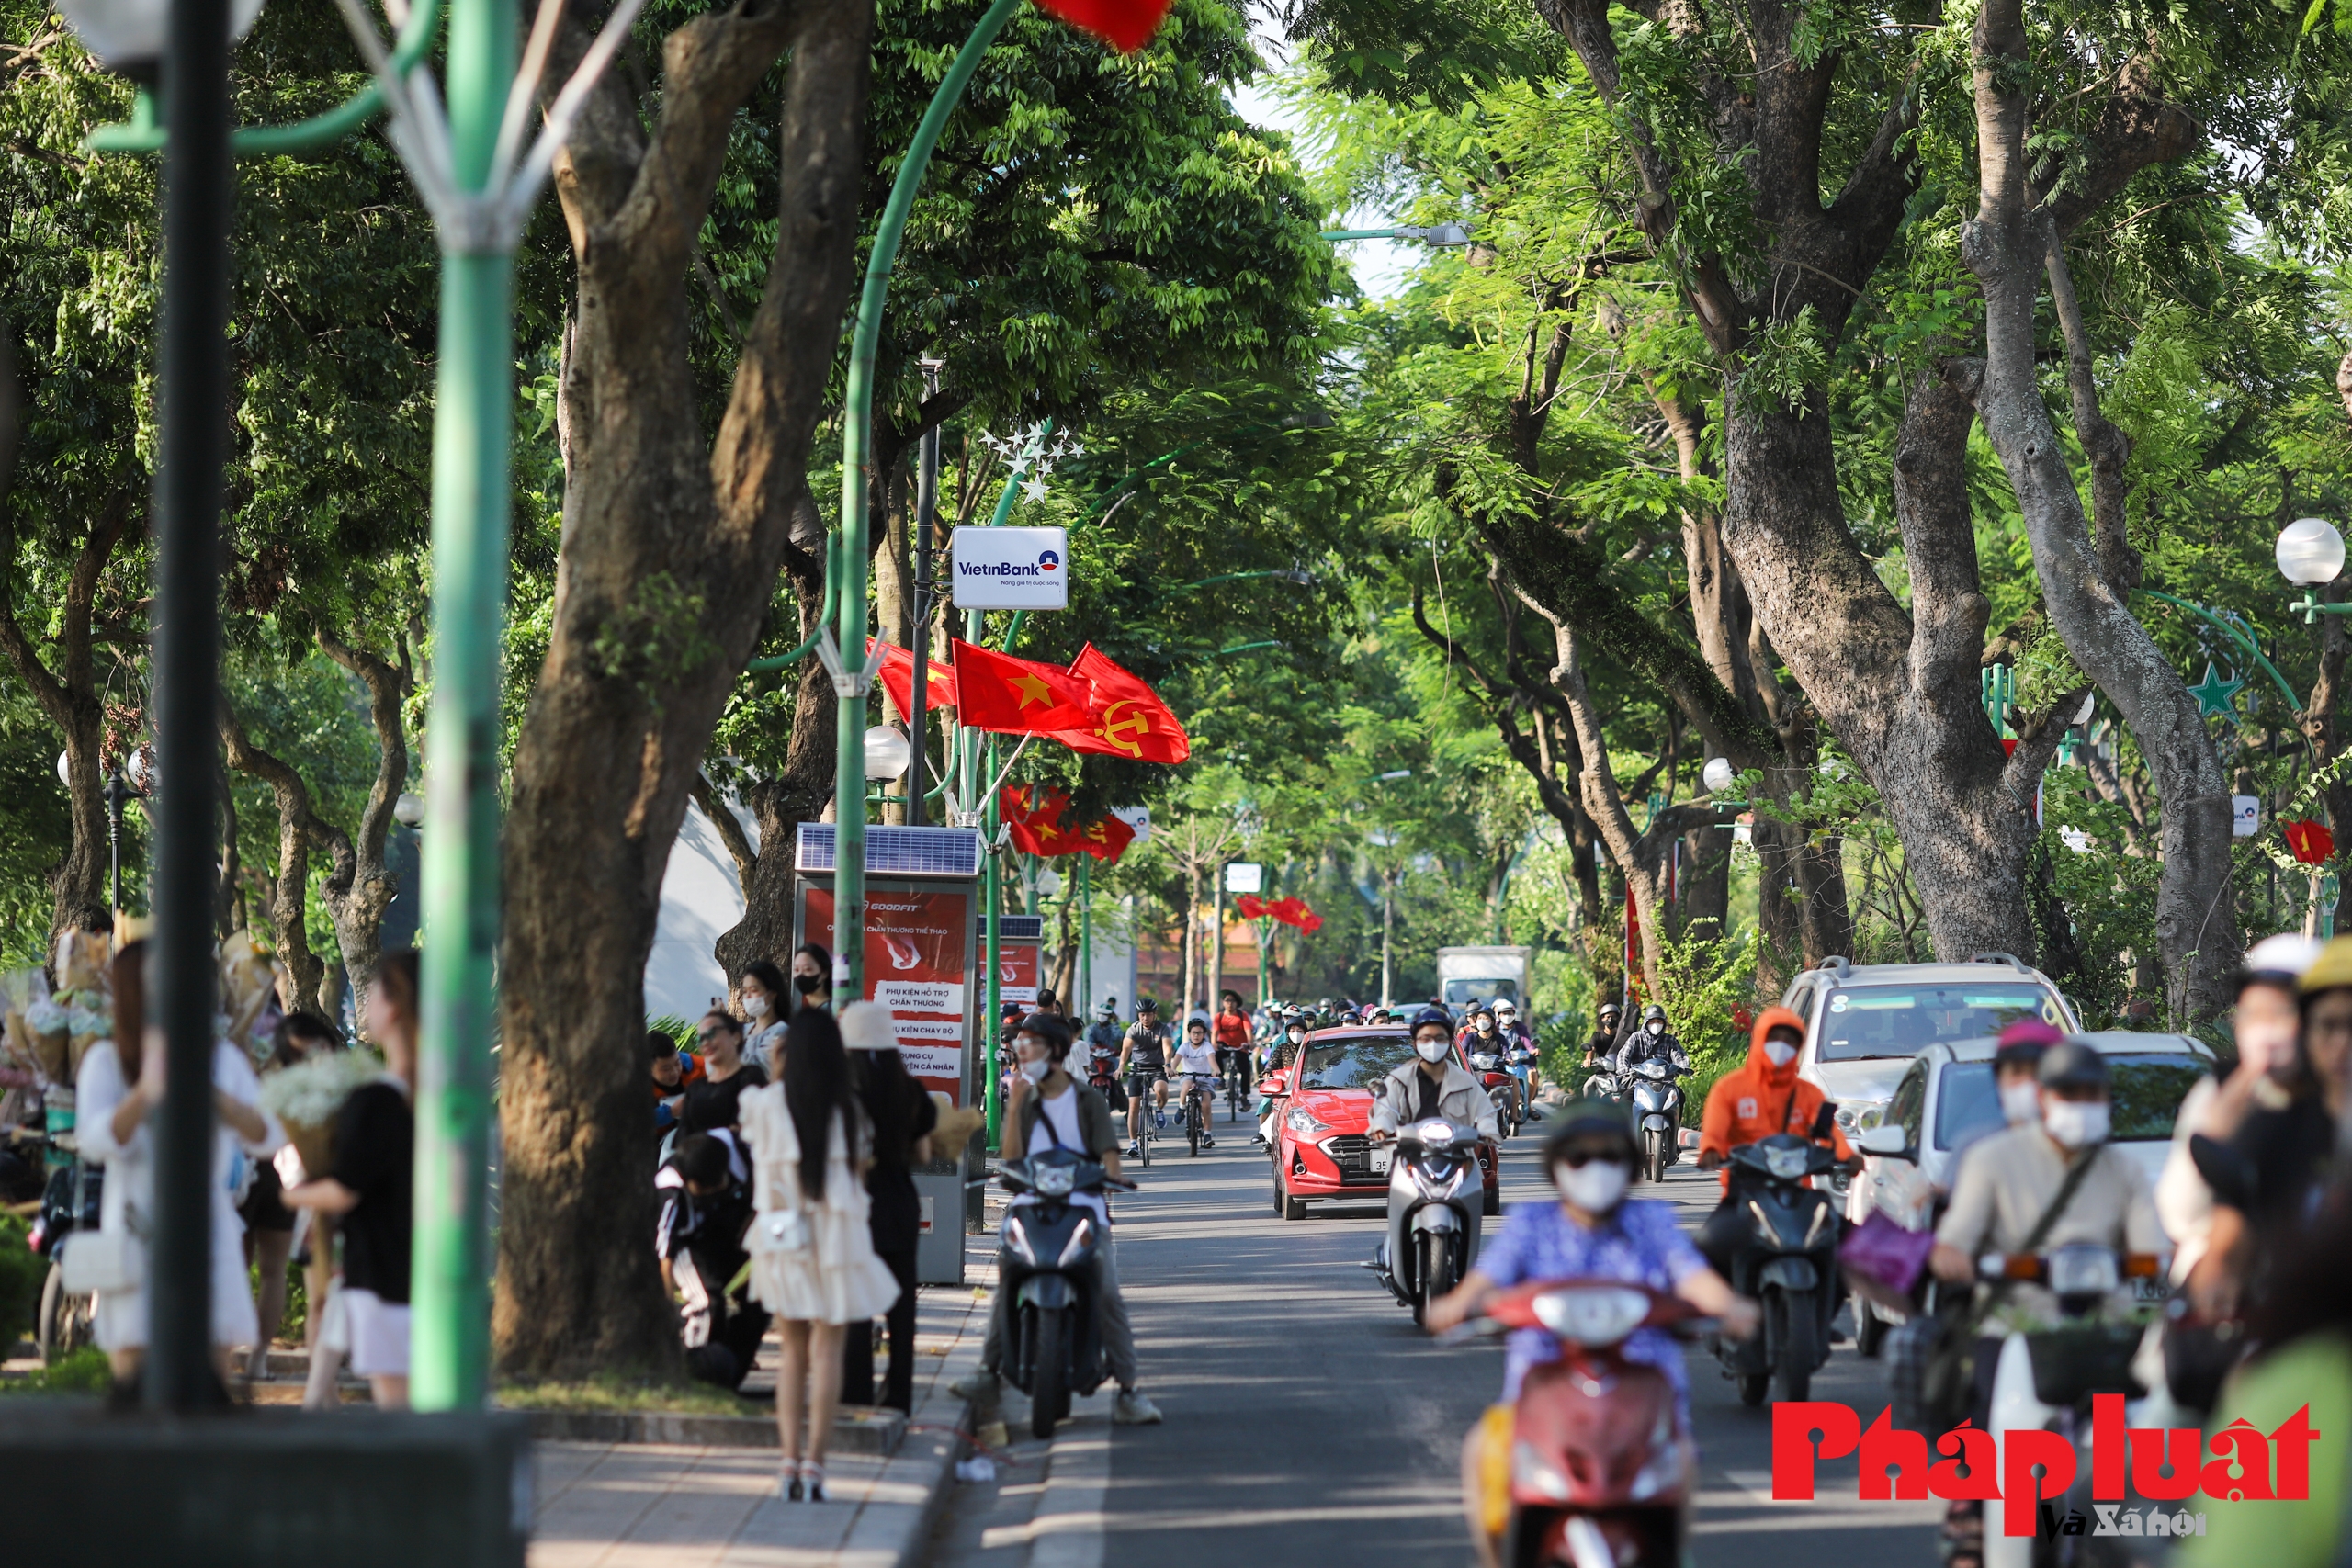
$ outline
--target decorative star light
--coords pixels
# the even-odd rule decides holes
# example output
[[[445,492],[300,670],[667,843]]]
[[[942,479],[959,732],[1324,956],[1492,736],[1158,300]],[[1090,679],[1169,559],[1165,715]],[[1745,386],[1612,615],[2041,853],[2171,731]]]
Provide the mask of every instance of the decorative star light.
[[[1046,480],[1056,467],[1083,456],[1083,443],[1068,432],[1049,434],[1044,423],[1033,424],[1003,436],[983,432],[981,439],[1014,474],[1023,476],[1023,493],[1030,502],[1042,502],[1047,494]]]
[[[2187,688],[2197,698],[2201,716],[2235,717],[2235,696],[2245,684],[2243,678],[2233,675],[2226,680],[2221,677],[2214,662],[2209,660],[2202,681]]]

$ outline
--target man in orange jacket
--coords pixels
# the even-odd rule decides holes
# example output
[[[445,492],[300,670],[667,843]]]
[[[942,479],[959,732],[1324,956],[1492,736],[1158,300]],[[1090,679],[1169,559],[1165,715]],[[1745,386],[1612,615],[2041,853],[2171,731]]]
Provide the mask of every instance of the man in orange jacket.
[[[1804,1020],[1789,1008],[1776,1006],[1764,1010],[1755,1022],[1747,1065],[1719,1079],[1710,1091],[1703,1113],[1698,1166],[1702,1170],[1721,1168],[1733,1148],[1785,1132],[1817,1142],[1857,1168],[1860,1162],[1833,1120],[1823,1115],[1826,1099],[1819,1086],[1798,1078],[1797,1058],[1804,1040]],[[1728,1259],[1714,1255],[1726,1251],[1745,1231],[1736,1218],[1722,1225],[1713,1217],[1700,1232],[1699,1245],[1722,1270]],[[1724,1172],[1723,1184],[1728,1203],[1729,1171]]]

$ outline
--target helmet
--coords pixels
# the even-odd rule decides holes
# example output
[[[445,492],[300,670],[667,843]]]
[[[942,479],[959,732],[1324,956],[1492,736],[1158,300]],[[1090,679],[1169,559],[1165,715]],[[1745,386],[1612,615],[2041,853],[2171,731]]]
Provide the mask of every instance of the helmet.
[[[1516,1016],[1517,1010],[1514,1001],[1508,998],[1498,998],[1492,1006],[1498,1019],[1507,1016]]]
[[[2064,1040],[2043,1051],[2037,1073],[2038,1082],[2049,1089],[2109,1089],[2112,1077],[2104,1057],[2093,1047],[2075,1040]]]
[[[1444,1029],[1451,1037],[1453,1030],[1453,1021],[1442,1008],[1432,1007],[1425,1009],[1414,1017],[1410,1026],[1413,1033],[1418,1034],[1422,1028],[1433,1025]]]
[[[1546,1137],[1543,1151],[1545,1168],[1549,1170],[1571,1143],[1600,1139],[1617,1145],[1629,1166],[1638,1154],[1627,1116],[1607,1100],[1589,1100],[1570,1102],[1564,1121]]]
[[[1071,1043],[1071,1036],[1066,1022],[1059,1015],[1033,1010],[1020,1020],[1016,1032],[1036,1035],[1046,1043],[1049,1057],[1057,1061],[1065,1056]]]
[[[2301,977],[2300,991],[2305,997],[2320,991],[2352,987],[2352,937],[2337,937],[2325,944],[2317,957]]]
[[[2235,989],[2242,991],[2251,985],[2267,983],[2291,990],[2320,956],[2320,943],[2296,933],[2282,933],[2262,940],[2247,952],[2235,977]]]
[[[1623,1009],[1615,999],[1605,999],[1600,1005],[1598,1011],[1600,1016],[1608,1017],[1621,1015]]]
[[[1159,1010],[1155,999],[1147,996],[1138,998],[1136,1004],[1136,1010],[1138,1017],[1156,1014]]]
[[[1115,1021],[1117,1015],[1117,1008],[1115,998],[1104,1002],[1095,1010],[1095,1017],[1102,1021]]]
[[[2039,1019],[2021,1019],[2007,1026],[1999,1034],[1995,1057],[1996,1066],[2034,1066],[2048,1048],[2060,1043],[2064,1037],[2054,1027]]]
[[[1652,1004],[1645,1009],[1641,1021],[1645,1024],[1653,1021],[1667,1021],[1667,1013],[1661,1005]]]
[[[1491,1019],[1496,1017],[1496,1010],[1489,1006],[1481,1004],[1472,1008],[1470,1016],[1474,1021],[1481,1016]]]

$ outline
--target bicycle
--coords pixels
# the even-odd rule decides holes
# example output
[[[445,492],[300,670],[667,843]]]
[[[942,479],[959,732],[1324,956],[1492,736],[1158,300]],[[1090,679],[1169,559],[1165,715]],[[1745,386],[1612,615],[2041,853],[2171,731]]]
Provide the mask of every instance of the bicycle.
[[[1135,1124],[1137,1130],[1132,1142],[1140,1167],[1148,1168],[1151,1162],[1151,1146],[1156,1137],[1154,1109],[1152,1103],[1152,1092],[1159,1075],[1152,1069],[1131,1069],[1127,1080],[1128,1094],[1136,1111]]]
[[[1250,1054],[1247,1049],[1227,1049],[1220,1054],[1224,1063],[1224,1079],[1229,1122],[1238,1123],[1250,1102],[1247,1067]]]
[[[1208,1138],[1208,1123],[1213,1111],[1214,1078],[1205,1074],[1188,1074],[1184,1096],[1184,1120],[1191,1155],[1197,1157],[1204,1138]]]

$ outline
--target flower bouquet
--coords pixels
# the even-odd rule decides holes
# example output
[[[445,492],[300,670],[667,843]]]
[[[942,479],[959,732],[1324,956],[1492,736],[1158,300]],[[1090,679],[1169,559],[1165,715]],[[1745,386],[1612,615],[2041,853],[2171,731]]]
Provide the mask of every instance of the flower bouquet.
[[[365,1049],[319,1051],[302,1061],[266,1074],[261,1080],[261,1107],[278,1117],[302,1162],[306,1177],[316,1179],[332,1168],[332,1130],[338,1112],[353,1092],[385,1071],[381,1058]]]

